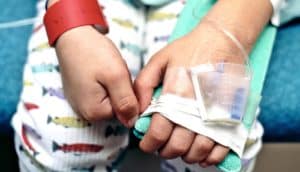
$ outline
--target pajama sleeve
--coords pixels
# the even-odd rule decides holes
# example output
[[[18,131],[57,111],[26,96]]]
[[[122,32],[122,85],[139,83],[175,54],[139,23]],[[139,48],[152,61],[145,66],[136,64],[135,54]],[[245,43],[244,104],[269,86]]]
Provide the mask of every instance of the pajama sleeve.
[[[270,0],[272,4],[273,8],[273,15],[271,19],[271,23],[276,26],[279,26],[288,22],[297,17],[300,17],[300,4],[299,0]]]

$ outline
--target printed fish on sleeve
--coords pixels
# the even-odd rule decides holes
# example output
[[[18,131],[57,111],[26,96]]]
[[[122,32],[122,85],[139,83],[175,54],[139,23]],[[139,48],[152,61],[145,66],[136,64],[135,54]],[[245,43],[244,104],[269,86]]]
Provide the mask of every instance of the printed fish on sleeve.
[[[62,144],[60,145],[54,141],[53,140],[52,148],[53,152],[60,151],[64,152],[65,153],[79,153],[77,154],[84,153],[97,153],[101,151],[104,147],[103,145],[92,144],[86,143],[82,143],[66,144]]]
[[[38,153],[34,148],[31,143],[28,137],[28,133],[29,135],[30,133],[36,138],[40,140],[42,137],[34,130],[30,127],[24,124],[22,126],[21,133],[21,137],[24,143],[28,148],[31,152],[32,151],[33,156],[34,158],[37,154],[38,156]]]
[[[33,73],[40,73],[55,72],[59,72],[59,65],[49,64],[43,63],[41,64],[32,66],[31,68]]]
[[[24,102],[24,105],[25,109],[29,111],[34,110],[39,108],[39,106],[33,103],[28,102]]]
[[[49,96],[54,96],[60,99],[66,100],[65,99],[65,97],[63,93],[63,89],[61,88],[55,88],[57,89],[53,88],[48,88],[42,87],[43,96],[45,96],[47,94],[51,95]]]
[[[92,124],[85,120],[85,119],[73,116],[57,117],[53,117],[49,115],[48,114],[47,123],[47,124],[51,124],[51,123],[62,126],[66,128],[81,128],[90,127],[91,125]]]

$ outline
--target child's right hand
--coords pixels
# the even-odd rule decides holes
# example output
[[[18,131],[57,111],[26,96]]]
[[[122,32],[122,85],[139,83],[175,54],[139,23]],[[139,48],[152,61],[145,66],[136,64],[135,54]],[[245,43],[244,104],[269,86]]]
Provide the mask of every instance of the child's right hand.
[[[67,31],[61,36],[56,43],[56,51],[58,56],[65,95],[72,107],[74,111],[89,121],[94,121],[112,118],[115,113],[117,117],[126,127],[131,127],[138,115],[138,103],[132,88],[132,84],[127,66],[125,62],[111,40],[100,33],[91,26],[83,26]]]

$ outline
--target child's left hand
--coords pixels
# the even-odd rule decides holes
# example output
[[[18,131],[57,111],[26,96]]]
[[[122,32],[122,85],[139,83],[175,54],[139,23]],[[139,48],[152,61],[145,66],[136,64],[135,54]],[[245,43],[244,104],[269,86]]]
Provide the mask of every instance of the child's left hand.
[[[209,23],[202,22],[199,27],[192,32],[168,45],[152,57],[149,63],[141,72],[135,81],[134,88],[140,104],[142,113],[150,103],[153,91],[153,89],[159,85],[163,79],[166,71],[173,67],[190,67],[209,62],[218,62],[222,61],[236,63],[243,63],[243,59],[239,50],[232,41],[227,38],[224,34]],[[162,116],[158,113],[153,115],[151,124],[148,130],[140,144],[140,148],[145,152],[152,153],[158,150],[160,154],[163,158],[175,158],[180,156],[186,163],[198,163],[203,167],[217,164],[223,160],[229,151],[229,148],[223,146],[215,142],[207,137],[193,132],[181,126],[175,124]],[[186,95],[191,93],[182,93]]]

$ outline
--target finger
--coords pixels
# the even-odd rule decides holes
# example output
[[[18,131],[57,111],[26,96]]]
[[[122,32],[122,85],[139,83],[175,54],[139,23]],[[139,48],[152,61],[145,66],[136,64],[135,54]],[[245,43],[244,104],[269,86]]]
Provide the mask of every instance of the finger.
[[[129,73],[126,67],[126,64],[122,63],[124,64],[117,65],[118,70],[113,70],[103,83],[108,92],[113,110],[116,114],[117,118],[125,125],[128,127],[132,127],[138,116],[139,110],[139,106],[135,95],[132,86],[132,81],[131,81]]]
[[[201,135],[197,135],[194,140],[190,149],[188,153],[183,156],[183,160],[187,163],[196,163],[205,160],[206,158],[210,153],[213,149],[215,143],[212,140],[205,136]]]
[[[157,113],[153,115],[151,123],[149,128],[144,137],[140,143],[140,149],[147,153],[153,153],[166,143],[170,136],[172,132],[174,126],[172,122],[169,121],[169,120]]]
[[[99,93],[96,97],[96,104],[97,102],[96,109],[94,109],[98,112],[102,119],[109,119],[113,117],[114,116],[110,99],[106,91],[102,85],[100,85],[99,92]]]
[[[134,89],[140,105],[140,112],[143,112],[150,103],[152,98],[153,90],[161,83],[167,63],[167,56],[164,52],[159,52],[153,56],[149,62],[140,73],[137,77],[134,83]]]
[[[201,161],[200,166],[205,167],[212,166],[210,165],[215,165],[219,163],[224,160],[224,159],[228,153],[229,152],[229,148],[226,147],[219,144],[215,146],[212,151],[208,156],[204,162],[202,162]]]
[[[90,83],[89,85],[88,83],[90,89],[87,89],[85,93],[75,97],[67,99],[70,100],[76,100],[74,101],[69,101],[74,111],[79,114],[87,120],[91,122],[94,121],[98,121],[112,118],[113,114],[111,104],[108,96],[105,90],[102,86],[97,83]],[[69,94],[70,96],[75,95],[73,94]],[[86,101],[81,101],[84,100]]]
[[[106,119],[110,119],[114,117],[112,107],[109,97],[105,97],[104,99],[99,102],[95,109],[97,111],[98,111],[99,114],[101,114],[101,118],[105,120]]]
[[[176,126],[173,131],[171,136],[167,143],[160,152],[161,157],[169,159],[177,157],[183,155],[189,150],[191,145],[192,145],[195,135],[193,132],[187,129],[180,126]]]
[[[88,105],[90,107],[84,108],[88,110],[83,113],[84,118],[89,121],[97,121],[109,119],[113,118],[113,114],[112,109],[109,98],[107,97],[104,99],[100,101],[102,102],[97,103],[95,103]]]

